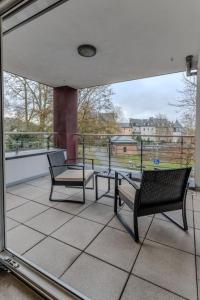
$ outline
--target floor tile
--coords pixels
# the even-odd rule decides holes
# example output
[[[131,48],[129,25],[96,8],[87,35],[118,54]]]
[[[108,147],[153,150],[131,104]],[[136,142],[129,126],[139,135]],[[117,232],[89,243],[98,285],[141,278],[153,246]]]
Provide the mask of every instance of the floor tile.
[[[14,186],[10,188],[9,187],[9,192],[16,195],[23,197],[30,200],[33,200],[37,198],[42,196],[42,195],[46,193],[46,190],[41,188],[35,187],[37,186],[33,186],[26,184],[21,184],[19,185]]]
[[[91,299],[118,299],[128,274],[112,265],[128,271],[138,252],[138,246],[127,233],[125,229],[114,215],[113,210],[113,199],[104,197],[96,203],[95,198],[95,190],[86,190],[86,205],[62,202],[57,203],[49,201],[49,195],[51,183],[49,175],[48,177],[39,178],[28,183],[17,185],[8,189],[7,206],[10,210],[7,215],[16,220],[7,218],[8,242],[8,247],[21,254],[25,252],[24,256],[55,276],[59,276],[65,272],[62,278],[65,282],[80,291]],[[155,285],[158,285],[189,299],[196,299],[195,280],[195,268],[193,255],[169,247],[173,247],[189,252],[193,252],[193,241],[192,230],[187,234],[168,221],[164,216],[156,214],[154,220],[134,267],[133,272],[147,280],[144,280],[132,275],[129,280],[122,297],[122,300],[152,299],[177,300],[181,298]],[[199,286],[200,284],[200,193],[189,192],[187,198],[187,205],[188,225],[193,227],[192,201],[194,205],[195,214],[196,236],[197,261]],[[64,199],[74,198],[82,200],[82,191],[77,188],[67,188],[59,186],[55,188],[54,196]],[[153,217],[139,217],[139,235],[144,238]],[[133,223],[133,212],[125,205],[120,212],[131,227]],[[52,237],[47,237],[32,229],[19,224],[18,222],[27,222],[27,225],[46,234],[50,234],[54,230]],[[181,212],[170,212],[170,216],[182,224]],[[106,180],[101,180],[99,187],[100,194],[106,188]],[[80,252],[76,247],[89,253],[83,254],[75,261]],[[107,222],[109,222],[108,226],[101,232],[100,231]],[[77,217],[73,218],[72,214],[78,214],[83,218]],[[32,199],[36,202],[27,201]],[[93,242],[86,248],[91,241]],[[72,217],[71,221],[68,216]]]
[[[98,178],[98,190],[105,191],[107,191],[108,187],[108,179],[106,178]],[[111,180],[110,183],[111,190],[114,190],[114,180]]]
[[[86,209],[82,212],[81,211],[80,216],[100,223],[105,224],[111,220],[111,219],[114,215],[114,213],[113,208],[106,205],[104,205],[95,203],[91,205]]]
[[[194,218],[195,228],[200,229],[200,211],[194,211]]]
[[[200,296],[200,256],[198,256],[196,257],[197,269],[197,274],[198,288],[198,293]]]
[[[27,184],[35,186],[41,188],[46,189],[50,189],[51,185],[51,180],[49,176],[44,176],[46,177],[41,177],[27,182]]]
[[[62,186],[54,186],[54,191],[57,192],[65,194],[63,195],[68,195],[69,197],[76,194],[80,193],[81,189],[79,188],[73,188]]]
[[[25,183],[19,183],[21,184],[12,185],[8,187],[6,187],[6,192],[11,193],[12,191],[19,190],[26,188],[28,188],[28,185]]]
[[[177,211],[166,212],[166,216],[167,215],[173,219],[182,226],[183,225],[182,212],[181,210],[177,210]],[[186,212],[187,216],[187,220],[189,228],[190,227],[194,227],[193,218],[193,212],[191,210],[187,210]],[[160,213],[161,214],[155,214],[155,218],[163,220],[170,222],[172,221],[169,220],[164,216]]]
[[[71,197],[70,192],[68,195],[67,192],[66,188],[61,186],[60,188],[59,186],[56,190],[56,186],[54,189],[52,196],[53,201],[49,201],[52,203],[56,203],[55,204],[59,202],[57,201],[64,200],[62,201],[66,201]],[[50,189],[48,195],[48,197],[50,193]],[[61,188],[62,188],[64,189],[62,190]],[[75,194],[76,196],[76,193]]]
[[[78,214],[90,205],[92,204],[90,203],[92,202],[88,201],[87,200],[85,204],[75,203],[62,202],[56,203],[55,208],[56,206],[56,208],[69,213],[74,214]]]
[[[88,253],[93,255],[114,265],[127,271],[131,271],[130,270],[140,248],[140,244],[135,242],[131,236],[127,233],[118,230],[113,228],[106,227],[85,251]]]
[[[40,213],[48,209],[48,207],[31,201],[27,203],[26,203],[23,205],[12,210],[7,213],[7,216],[15,220],[20,222],[24,222],[27,221],[35,216]]]
[[[103,197],[96,202],[98,203],[111,206],[113,207],[114,205],[114,198],[110,198],[105,196]],[[100,193],[101,195],[101,190]]]
[[[189,190],[187,193],[186,204],[186,209],[194,210],[193,209],[193,199],[195,199],[196,195],[197,194],[193,191]]]
[[[86,189],[85,192],[85,199],[88,201],[93,201],[91,202],[95,201],[95,189],[91,190],[92,189]],[[83,199],[83,190],[81,189],[80,188],[78,193],[73,193],[75,194],[71,195],[69,199],[71,200],[75,200],[82,201]]]
[[[189,252],[194,254],[194,235],[193,228],[191,228],[186,232],[177,227],[175,224],[157,219],[154,218],[154,219],[149,230],[147,235],[147,239],[149,239],[178,249]]]
[[[200,256],[200,230],[199,229],[195,229],[195,234],[196,248],[196,254]]]
[[[194,211],[196,211],[200,212],[200,199],[198,198],[197,200],[196,198],[193,202]]]
[[[48,235],[73,217],[73,216],[64,212],[51,208],[35,217],[25,223],[26,225],[43,233],[47,235]]]
[[[28,202],[29,200],[23,198],[18,196],[7,193],[6,194],[5,202],[6,210],[7,211],[8,211],[12,209],[22,205]]]
[[[20,224],[20,223],[17,222],[11,219],[6,217],[6,229],[7,231],[10,230]]]
[[[153,300],[180,300],[184,298],[178,296],[150,283],[135,276],[131,275],[128,282],[122,297],[121,300],[146,300],[144,299]]]
[[[135,265],[133,269],[133,273],[149,281],[178,294],[187,298],[192,299],[196,299],[196,280],[194,255],[187,253],[165,246],[152,242],[146,240],[143,245]]]
[[[90,299],[95,300],[115,300],[119,299],[120,294],[123,287],[127,278],[128,274],[110,265],[83,253],[60,279],[65,282],[81,292],[85,295]]]
[[[50,207],[52,207],[56,206],[57,202],[53,201],[50,201],[49,199],[50,191],[46,190],[45,193],[40,196],[35,198],[34,201],[41,204],[46,205]],[[64,198],[64,195],[60,193],[59,194],[55,192],[55,197],[60,198],[58,199],[63,198]]]
[[[193,206],[195,211],[200,211],[200,192],[196,192],[196,194],[193,201]]]
[[[50,237],[47,237],[46,239],[42,241],[26,253],[24,256],[32,262],[39,266],[41,268],[57,277],[59,277],[73,262],[81,252],[78,250],[65,244]]]
[[[84,249],[89,243],[99,232],[103,227],[101,224],[99,224],[77,217],[75,217],[64,225],[62,227],[52,234],[52,236],[66,243],[76,247],[80,249]]]
[[[144,237],[147,231],[152,220],[152,217],[144,216],[146,217],[140,217],[138,218],[138,222],[139,236]],[[129,227],[133,230],[133,212],[131,212],[123,210],[124,211],[120,211],[120,214],[123,218]],[[126,230],[125,228],[118,219],[119,218],[115,217],[109,222],[108,226],[122,230],[126,232]]]
[[[7,247],[13,250],[19,254],[21,254],[28,250],[29,249],[34,245],[40,241],[45,237],[44,235],[37,232],[23,225],[20,225],[15,228],[7,232]]]

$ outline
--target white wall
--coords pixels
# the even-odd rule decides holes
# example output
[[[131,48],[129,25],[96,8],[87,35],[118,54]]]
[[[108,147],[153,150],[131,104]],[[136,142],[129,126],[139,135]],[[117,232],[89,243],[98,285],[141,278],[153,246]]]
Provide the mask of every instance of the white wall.
[[[30,156],[22,158],[10,159],[5,161],[5,173],[6,185],[11,185],[15,183],[19,183],[22,182],[42,176],[49,174],[49,167],[47,157],[46,155],[39,155],[35,156]]]

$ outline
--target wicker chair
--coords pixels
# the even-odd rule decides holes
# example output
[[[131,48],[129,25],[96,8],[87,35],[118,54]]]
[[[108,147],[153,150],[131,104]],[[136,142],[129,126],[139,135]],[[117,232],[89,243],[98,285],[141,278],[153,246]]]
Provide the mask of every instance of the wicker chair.
[[[140,185],[136,184],[134,181],[120,173],[116,171],[115,178],[115,196],[114,211],[120,221],[134,238],[136,242],[139,242],[138,225],[138,217],[159,213],[161,213],[167,218],[183,230],[188,230],[186,214],[186,199],[188,180],[191,170],[191,168],[179,168],[181,169],[165,170],[143,171],[142,177]],[[124,202],[133,212],[134,233],[123,219],[120,213],[118,213],[118,202],[119,200]],[[183,227],[168,216],[164,212],[175,210],[182,210],[183,223]],[[118,176],[120,175],[126,183],[118,184]]]
[[[85,164],[67,164],[65,158],[64,151],[55,151],[57,152],[52,152],[47,154],[48,162],[49,160],[49,167],[51,178],[51,188],[49,200],[52,201],[62,201],[80,203],[85,203],[85,192],[86,186],[91,179],[92,179],[93,183],[92,187],[89,189],[94,189],[94,164],[92,159],[91,158],[92,164],[92,169],[88,170],[85,168]],[[77,187],[81,187],[83,191],[83,201],[68,200],[58,199],[52,199],[53,190],[54,186]]]

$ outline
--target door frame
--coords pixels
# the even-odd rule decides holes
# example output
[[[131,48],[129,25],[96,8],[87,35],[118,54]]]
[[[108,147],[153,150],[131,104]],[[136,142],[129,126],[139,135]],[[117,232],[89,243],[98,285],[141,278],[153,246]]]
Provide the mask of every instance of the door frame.
[[[3,81],[3,54],[2,24],[3,16],[11,11],[13,12],[16,7],[18,11],[25,5],[31,4],[35,0],[2,0],[0,4],[0,270],[3,269],[8,270],[31,287],[38,293],[47,299],[78,299],[89,300],[89,299],[73,288],[42,269],[16,253],[10,249],[6,249],[6,243],[5,204],[5,167],[4,169],[5,162],[4,139],[4,104]]]

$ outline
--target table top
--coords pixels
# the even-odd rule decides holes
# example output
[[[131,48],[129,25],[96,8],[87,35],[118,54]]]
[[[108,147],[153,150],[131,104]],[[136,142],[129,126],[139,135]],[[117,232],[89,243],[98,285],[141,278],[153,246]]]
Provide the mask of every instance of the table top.
[[[96,174],[97,178],[98,177],[106,178],[115,179],[115,172],[114,170],[108,171],[110,170],[104,170],[106,171],[101,171]],[[131,172],[126,172],[122,171],[124,172],[119,172],[122,173],[126,176],[130,177]],[[120,176],[120,173],[118,177],[120,179],[122,179],[122,176]]]

